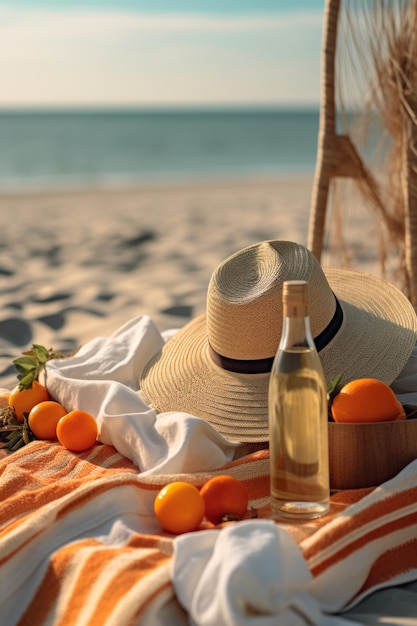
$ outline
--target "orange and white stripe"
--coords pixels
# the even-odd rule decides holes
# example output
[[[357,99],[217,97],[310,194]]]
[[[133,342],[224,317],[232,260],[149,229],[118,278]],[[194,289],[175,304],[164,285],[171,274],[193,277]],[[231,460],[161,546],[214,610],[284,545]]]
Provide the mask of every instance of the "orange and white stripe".
[[[303,554],[314,577],[310,590],[328,612],[336,612],[353,606],[372,591],[390,585],[400,584],[417,579],[417,460],[404,469],[398,476],[373,491],[316,531],[313,535],[301,542]]]
[[[152,513],[153,501],[159,487],[142,483],[134,466],[109,446],[97,446],[87,453],[74,455],[58,445],[35,442],[0,462],[1,489],[4,497],[0,512],[0,563],[2,578],[0,593],[0,613],[5,623],[36,626],[42,624],[108,624],[135,623],[141,612],[149,612],[149,606],[159,594],[173,596],[168,572],[172,548],[171,538],[160,535]]]
[[[33,442],[0,461],[0,485],[2,502],[0,508],[0,607],[1,623],[23,626],[83,626],[119,626],[123,624],[152,624],[158,608],[175,599],[170,577],[173,537],[162,532],[153,514],[153,501],[160,488],[172,480],[188,480],[199,487],[216,474],[229,473],[244,481],[249,490],[250,506],[258,517],[271,517],[269,502],[269,454],[265,449],[233,462],[215,472],[192,474],[141,476],[134,464],[122,456],[112,446],[97,445],[85,453],[75,454],[54,443]],[[335,494],[332,498],[331,514],[322,519],[301,525],[284,524],[300,547],[314,577],[310,590],[329,612],[342,611],[379,586],[417,579],[417,465],[412,464],[392,481],[377,489]],[[200,528],[213,528],[206,521]],[[247,517],[255,514],[249,509]]]

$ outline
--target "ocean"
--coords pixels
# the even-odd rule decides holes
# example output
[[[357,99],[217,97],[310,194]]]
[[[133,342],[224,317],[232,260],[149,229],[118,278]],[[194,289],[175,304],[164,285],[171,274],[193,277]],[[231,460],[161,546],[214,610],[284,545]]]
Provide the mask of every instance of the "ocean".
[[[75,186],[128,185],[136,183],[257,175],[282,175],[313,172],[316,157],[319,110],[282,110],[181,109],[161,110],[76,110],[0,111],[0,190],[58,188]]]

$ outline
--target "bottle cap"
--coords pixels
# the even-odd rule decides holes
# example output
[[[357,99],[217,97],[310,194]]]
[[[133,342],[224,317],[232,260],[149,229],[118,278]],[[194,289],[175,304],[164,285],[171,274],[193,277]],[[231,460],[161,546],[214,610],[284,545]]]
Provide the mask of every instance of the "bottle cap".
[[[308,285],[307,281],[301,280],[293,280],[291,281],[284,281],[283,285],[282,298],[284,303],[301,304],[307,304],[308,298]]]

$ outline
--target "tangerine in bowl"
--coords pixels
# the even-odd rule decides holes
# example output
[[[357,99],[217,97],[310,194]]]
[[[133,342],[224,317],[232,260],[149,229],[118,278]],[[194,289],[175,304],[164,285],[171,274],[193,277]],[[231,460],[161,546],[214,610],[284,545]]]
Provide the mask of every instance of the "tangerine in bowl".
[[[402,405],[396,397],[392,389],[385,383],[380,380],[373,378],[362,378],[346,383],[332,401],[331,410],[332,416],[336,423],[346,423],[381,422],[401,419],[405,419],[405,411]]]
[[[417,408],[401,405],[391,388],[381,381],[371,378],[363,378],[346,383],[331,402],[331,414],[334,421],[329,421],[329,453],[330,483],[332,490],[339,490],[375,487],[391,479],[417,457]]]

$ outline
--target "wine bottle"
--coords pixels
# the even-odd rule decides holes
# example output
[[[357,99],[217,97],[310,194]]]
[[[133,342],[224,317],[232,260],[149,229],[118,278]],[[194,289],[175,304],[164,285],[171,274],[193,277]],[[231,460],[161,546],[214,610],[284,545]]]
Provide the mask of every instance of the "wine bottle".
[[[329,509],[330,501],[328,440],[328,415],[326,383],[320,359],[312,337],[308,312],[308,285],[306,281],[286,281],[283,285],[283,325],[281,338],[270,375],[268,403],[269,423],[271,508],[274,517],[308,519],[323,516]]]

